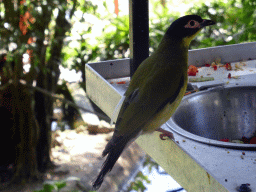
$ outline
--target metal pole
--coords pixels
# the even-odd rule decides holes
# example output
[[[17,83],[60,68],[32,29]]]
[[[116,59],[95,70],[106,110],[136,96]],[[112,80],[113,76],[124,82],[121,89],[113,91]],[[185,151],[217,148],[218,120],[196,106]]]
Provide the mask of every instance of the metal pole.
[[[149,5],[148,0],[129,0],[129,21],[130,29],[129,27],[130,43],[130,56],[131,60],[130,67],[130,76],[132,76],[142,61],[146,59],[149,55]]]

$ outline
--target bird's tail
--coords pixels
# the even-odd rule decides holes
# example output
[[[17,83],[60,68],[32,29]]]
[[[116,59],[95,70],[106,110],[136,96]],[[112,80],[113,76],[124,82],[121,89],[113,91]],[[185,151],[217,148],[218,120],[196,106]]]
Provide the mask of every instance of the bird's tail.
[[[97,178],[93,184],[92,190],[98,190],[100,187],[103,181],[106,174],[111,171],[116,162],[120,156],[125,147],[127,143],[128,142],[119,142],[121,141],[117,142],[113,141],[113,137],[112,140],[110,140],[105,149],[103,152],[103,158],[106,154],[107,156],[107,157]],[[116,139],[115,139],[116,141],[118,140]]]

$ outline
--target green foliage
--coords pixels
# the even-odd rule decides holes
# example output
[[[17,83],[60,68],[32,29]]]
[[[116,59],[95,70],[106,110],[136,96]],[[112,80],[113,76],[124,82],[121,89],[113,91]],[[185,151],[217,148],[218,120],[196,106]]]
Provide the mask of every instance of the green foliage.
[[[131,190],[136,190],[138,192],[143,192],[147,189],[144,185],[143,181],[144,181],[148,183],[152,182],[147,178],[149,177],[145,175],[140,171],[137,175],[135,180],[131,185],[129,188],[129,192]]]
[[[33,192],[53,192],[57,191],[57,192],[61,191],[61,189],[65,188],[67,185],[67,181],[80,181],[80,178],[76,177],[70,177],[64,180],[58,181],[46,181],[43,186],[43,189],[41,190],[37,190]],[[76,192],[76,190],[73,190],[73,192]],[[93,191],[88,191],[91,192]]]
[[[72,57],[72,62],[70,62],[70,68],[75,70],[84,73],[84,65],[89,62],[92,62],[108,60],[125,58],[129,57],[129,19],[128,15],[117,16],[112,14],[108,10],[107,4],[103,2],[107,15],[101,16],[100,14],[96,14],[97,18],[108,22],[102,30],[101,35],[102,36],[96,37],[96,42],[93,44],[90,43],[91,38],[88,38],[88,34],[91,34],[91,28],[94,25],[88,24],[88,30],[84,30],[80,35],[79,46],[71,49],[67,47],[65,49],[65,61],[69,62]],[[154,16],[150,20],[149,26],[150,46],[150,54],[156,49],[162,38],[167,28],[171,22],[170,17],[173,20],[177,18],[178,14],[174,15],[170,14],[167,8],[162,6],[161,4],[155,3],[154,6]],[[82,75],[85,81],[85,74]]]
[[[136,175],[134,180],[130,185],[126,191],[128,192],[129,191],[134,190],[138,192],[144,192],[147,188],[145,187],[143,182],[150,183],[152,182],[149,180],[147,175],[144,175],[140,170],[137,175]],[[148,171],[151,172],[153,167],[154,167],[158,170],[159,169],[159,165],[149,156],[147,155],[145,160],[143,164],[143,168],[147,168],[146,167],[150,170]]]
[[[86,0],[87,1],[82,0],[78,0],[78,5],[77,10],[80,10],[84,13],[88,13],[97,14],[97,11],[96,13],[98,6],[93,4],[92,1]],[[80,18],[83,20],[83,17]]]
[[[159,169],[159,164],[156,163],[151,157],[147,155],[145,160],[143,164],[143,167],[148,167],[149,171],[151,172],[153,167],[157,169],[158,171]]]
[[[33,191],[36,192],[53,192],[51,191],[56,190],[57,192],[61,191],[59,190],[63,188],[66,186],[66,181],[55,181],[57,182],[45,183],[42,190]]]
[[[152,15],[154,15],[154,17],[150,17],[149,22],[149,38],[150,54],[157,48],[167,29],[173,21],[177,19],[179,17],[179,13],[170,13],[167,7],[161,6],[163,5],[158,3],[160,2],[155,2],[153,5],[153,11]]]
[[[112,20],[110,25],[106,26],[105,30],[103,32],[102,36],[98,39],[99,43],[99,47],[102,47],[100,57],[101,60],[107,60],[128,57],[126,54],[129,47],[129,20],[128,16],[122,16],[116,18]]]
[[[201,33],[197,39],[192,43],[192,47],[197,48],[208,47],[213,46],[233,44],[241,43],[246,42],[251,42],[256,40],[256,30],[255,26],[256,18],[256,1],[252,0],[233,0],[224,2],[220,0],[217,0],[211,3],[204,3],[199,6],[193,8],[188,11],[188,14],[197,14],[204,18],[208,18],[213,20],[217,22],[217,25],[205,29],[204,33]]]

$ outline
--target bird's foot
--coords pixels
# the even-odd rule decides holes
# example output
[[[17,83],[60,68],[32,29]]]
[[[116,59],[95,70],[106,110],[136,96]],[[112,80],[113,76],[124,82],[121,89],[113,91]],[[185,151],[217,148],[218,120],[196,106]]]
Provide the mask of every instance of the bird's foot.
[[[167,140],[162,137],[168,137],[173,140],[174,140],[174,138],[173,133],[172,133],[161,128],[159,128],[155,130],[158,131],[162,133],[163,134],[159,134],[161,135],[159,136],[161,140]]]

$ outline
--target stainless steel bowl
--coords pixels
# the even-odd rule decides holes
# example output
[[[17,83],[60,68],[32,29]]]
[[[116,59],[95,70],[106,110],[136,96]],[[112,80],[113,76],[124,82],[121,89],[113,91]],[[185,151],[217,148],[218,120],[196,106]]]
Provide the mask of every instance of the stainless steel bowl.
[[[256,144],[245,144],[217,141],[221,139],[241,140],[243,136],[248,138],[256,136],[256,84],[252,85],[244,84],[235,84],[231,85],[225,85],[213,88],[186,96],[184,98],[173,116],[166,124],[174,131],[188,138],[201,142],[213,145],[216,145],[224,147],[241,148],[256,148]]]

